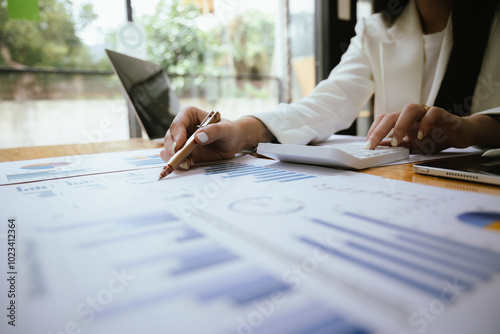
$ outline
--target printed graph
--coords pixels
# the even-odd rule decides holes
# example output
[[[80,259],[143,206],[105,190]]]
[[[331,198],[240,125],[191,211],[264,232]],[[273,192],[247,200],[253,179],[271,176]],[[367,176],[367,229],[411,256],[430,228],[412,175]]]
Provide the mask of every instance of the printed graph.
[[[218,244],[211,243],[195,246],[149,258],[145,258],[119,265],[133,271],[148,266],[158,266],[164,263],[168,268],[168,276],[189,282],[171,289],[153,292],[121,304],[115,304],[99,313],[98,317],[120,316],[121,314],[160,303],[174,303],[178,299],[187,297],[196,298],[203,306],[212,303],[220,303],[225,300],[229,301],[235,306],[245,307],[261,300],[267,300],[272,296],[277,294],[284,295],[292,292],[291,286],[274,275],[260,268],[248,264],[243,257]],[[271,316],[263,322],[255,332],[260,334],[283,333],[349,333],[368,334],[370,331],[321,303],[309,299],[278,314]],[[211,276],[203,276],[202,271],[211,271]],[[173,261],[178,264],[174,268],[166,263]],[[227,333],[234,333],[229,327]]]
[[[319,248],[342,260],[375,272],[437,298],[443,297],[442,281],[458,282],[466,290],[470,290],[477,282],[486,280],[494,274],[500,271],[500,253],[488,249],[482,248],[415,230],[407,227],[386,222],[359,214],[350,212],[344,212],[344,216],[373,225],[371,229],[363,229],[355,224],[346,224],[320,219],[312,219],[311,222],[333,230],[347,238],[342,247],[331,247],[305,236],[298,237],[299,241],[310,246]]]
[[[205,175],[220,175],[224,178],[252,177],[256,183],[275,182],[280,182],[280,183],[297,181],[317,177],[314,175],[289,171],[267,167],[257,166],[234,162],[229,162],[212,166],[205,169]]]
[[[263,325],[259,327],[255,334],[295,333],[300,334],[338,333],[339,334],[367,334],[371,332],[328,308],[323,304],[316,302],[310,302],[294,308],[278,316],[272,317],[266,321]]]
[[[57,196],[55,192],[47,187],[48,186],[41,186],[31,185],[29,186],[25,186],[21,187],[21,186],[16,187],[17,191],[21,193],[25,196],[31,196],[41,198],[46,198],[53,197]]]
[[[268,297],[280,291],[285,293],[291,289],[289,285],[273,275],[259,268],[248,265],[244,258],[225,247],[215,243],[203,243],[156,255],[152,257],[138,259],[132,262],[124,263],[117,266],[131,271],[142,270],[148,270],[144,267],[158,267],[164,265],[168,276],[177,282],[175,288],[155,292],[150,295],[145,295],[120,306],[110,308],[102,314],[105,315],[119,313],[161,302],[171,302],[176,299],[191,295],[204,304],[222,299],[231,300],[234,305],[244,305],[260,299]],[[203,274],[208,272],[212,273],[208,277]],[[183,281],[191,282],[186,284],[178,284]]]
[[[104,185],[92,179],[84,178],[86,179],[81,179],[75,178],[70,181],[66,181],[66,184],[76,189],[87,190],[103,190],[108,188]]]

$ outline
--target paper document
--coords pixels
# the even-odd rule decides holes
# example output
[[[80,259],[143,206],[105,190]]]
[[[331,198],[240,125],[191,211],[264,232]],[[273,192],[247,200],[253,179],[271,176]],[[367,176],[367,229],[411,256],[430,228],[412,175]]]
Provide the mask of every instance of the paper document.
[[[500,319],[495,315],[500,306],[500,268],[499,197],[427,187],[354,172],[282,163],[246,156],[214,164],[200,165],[189,171],[176,171],[162,181],[156,181],[163,166],[0,186],[0,256],[7,279],[1,284],[4,316],[0,324],[0,333],[57,333],[69,331],[87,333],[238,333],[410,333],[493,332],[500,327]],[[16,291],[15,297],[6,297],[9,289]]]
[[[165,162],[160,158],[159,154],[161,149],[151,149],[132,151],[94,154],[40,159],[24,161],[17,161],[0,163],[0,185],[7,184],[14,184],[34,181],[55,179],[75,176],[86,175],[125,170],[130,170],[160,166],[165,165]]]

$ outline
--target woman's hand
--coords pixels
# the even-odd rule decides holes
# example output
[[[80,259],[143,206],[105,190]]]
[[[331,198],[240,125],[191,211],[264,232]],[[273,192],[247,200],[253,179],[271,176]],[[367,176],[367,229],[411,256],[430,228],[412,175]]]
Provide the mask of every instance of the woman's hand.
[[[482,144],[477,133],[481,131],[481,127],[487,125],[496,126],[491,122],[497,122],[487,116],[481,115],[462,117],[454,115],[439,107],[432,107],[428,108],[421,104],[407,104],[402,111],[378,116],[372,125],[368,133],[366,147],[373,148],[380,144],[384,145],[401,146],[409,148],[411,152],[422,154],[430,154],[438,152],[449,147],[464,148],[476,144]],[[390,133],[391,139],[383,139]]]
[[[241,150],[255,146],[259,142],[268,141],[273,137],[264,125],[257,119],[253,117],[244,117],[234,121],[230,121],[226,119],[221,119],[220,122],[209,125],[202,128],[197,127],[209,113],[195,107],[184,107],[179,112],[172,123],[164,138],[164,148],[160,154],[161,158],[167,162],[172,156],[176,152],[181,148],[189,137],[194,133],[197,146],[190,155],[179,167],[185,169],[189,169],[194,162],[219,160],[231,158]]]

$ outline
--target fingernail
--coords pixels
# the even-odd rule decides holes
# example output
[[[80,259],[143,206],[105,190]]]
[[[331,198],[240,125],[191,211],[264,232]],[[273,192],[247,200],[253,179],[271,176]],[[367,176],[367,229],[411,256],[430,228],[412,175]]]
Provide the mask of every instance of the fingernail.
[[[391,146],[395,147],[396,146],[398,145],[398,141],[396,137],[393,137],[391,141]]]
[[[394,128],[392,128],[388,134],[387,136],[388,138],[392,138],[393,136]]]
[[[417,136],[418,140],[422,140],[424,136],[422,131],[418,131],[418,132]]]
[[[369,139],[365,144],[364,148],[365,150],[369,150],[371,147],[372,143]]]
[[[182,170],[187,170],[189,169],[188,162],[189,161],[185,160],[183,162],[179,164],[179,168],[184,169]]]
[[[199,140],[203,143],[207,142],[209,139],[209,137],[205,134],[207,133],[201,132],[196,135]]]
[[[175,152],[176,145],[176,141],[174,141],[172,147],[173,152]]]

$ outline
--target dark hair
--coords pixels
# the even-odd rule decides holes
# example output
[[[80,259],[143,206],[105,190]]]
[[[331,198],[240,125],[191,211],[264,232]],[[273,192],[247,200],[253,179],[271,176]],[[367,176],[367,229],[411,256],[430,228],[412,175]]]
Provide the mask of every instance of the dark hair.
[[[472,99],[478,80],[484,56],[490,35],[491,25],[500,0],[486,0],[476,3],[472,3],[468,1],[452,0],[451,4],[452,8],[453,44],[446,71],[434,104],[455,114],[462,116],[470,114]],[[397,5],[404,7],[408,4],[410,0],[374,0],[374,8],[375,12],[389,13],[383,16],[388,26],[392,25],[399,16],[403,10],[395,11]]]
[[[382,17],[385,22],[387,26],[391,26],[396,20],[400,15],[409,2],[409,0],[373,0],[373,5],[374,13],[381,13]]]

